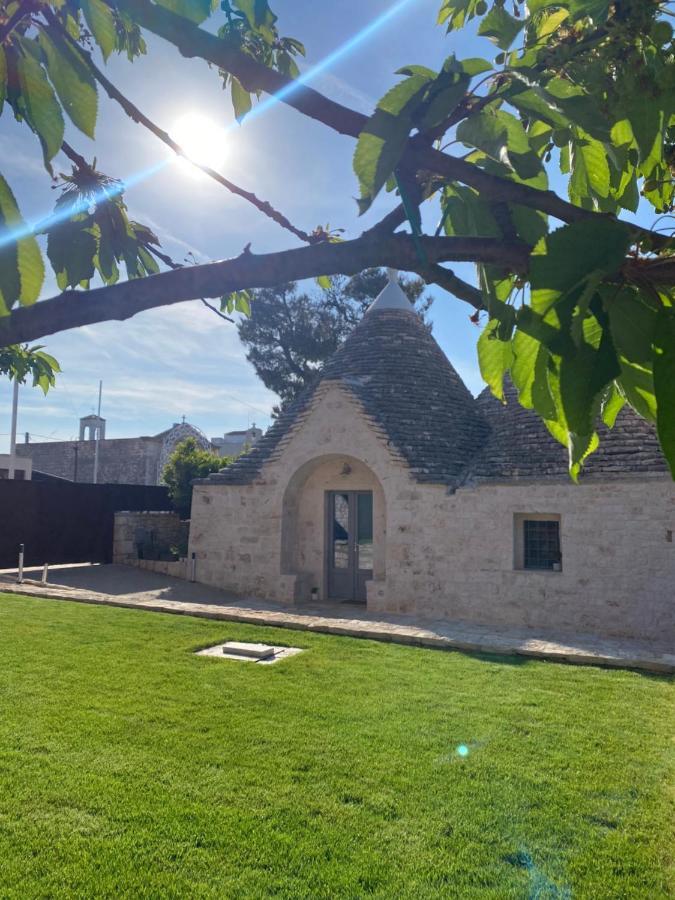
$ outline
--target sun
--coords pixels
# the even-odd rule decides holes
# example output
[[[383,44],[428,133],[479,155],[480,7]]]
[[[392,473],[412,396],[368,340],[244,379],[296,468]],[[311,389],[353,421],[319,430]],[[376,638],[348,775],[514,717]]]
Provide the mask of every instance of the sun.
[[[227,156],[228,143],[225,129],[206,116],[199,112],[188,113],[177,119],[170,131],[170,135],[183,149],[191,160],[217,170],[221,167]],[[184,171],[199,174],[199,170],[180,157],[176,161]]]

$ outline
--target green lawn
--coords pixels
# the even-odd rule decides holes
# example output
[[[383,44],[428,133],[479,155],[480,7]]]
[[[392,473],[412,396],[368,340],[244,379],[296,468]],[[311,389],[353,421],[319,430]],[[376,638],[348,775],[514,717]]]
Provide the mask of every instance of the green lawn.
[[[575,667],[515,658],[483,657],[183,617],[0,595],[0,897],[179,897],[588,898],[673,897],[673,733],[675,701],[672,679],[630,672]],[[228,639],[260,640],[306,648],[307,652],[271,666],[195,657],[192,650]]]

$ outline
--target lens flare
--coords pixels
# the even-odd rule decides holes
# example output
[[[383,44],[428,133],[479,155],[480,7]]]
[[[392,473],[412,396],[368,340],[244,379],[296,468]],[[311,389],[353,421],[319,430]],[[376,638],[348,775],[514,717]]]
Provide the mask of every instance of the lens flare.
[[[468,746],[464,744],[460,744],[456,749],[457,754],[461,757],[467,757],[469,754],[469,750]]]
[[[78,201],[51,214],[33,224],[26,224],[12,230],[0,231],[0,249],[10,244],[46,230],[67,220],[72,216],[85,211],[98,203],[102,203],[123,192],[128,188],[149,178],[164,168],[171,160],[164,160],[122,181],[115,187],[110,186],[84,200]]]
[[[276,93],[268,96],[249,112],[247,119],[260,115],[287,97],[356,49],[407,7],[412,5],[417,0],[399,0],[315,65],[299,75],[297,79]],[[19,228],[0,231],[0,249],[10,244],[67,220],[74,214],[99,202],[103,202],[111,196],[113,192],[109,189],[98,196],[91,197],[85,206],[81,206],[79,210],[74,205],[44,218],[37,223],[24,225]],[[166,167],[174,158],[170,157],[123,180],[116,192],[120,192],[150,178]],[[210,154],[214,148],[210,144],[215,143],[217,153],[222,151],[220,137],[218,141],[199,141],[196,150],[199,155],[206,144]],[[219,135],[223,136],[228,131],[237,127],[237,123],[233,123],[226,129],[219,129]],[[206,165],[213,165],[210,160]]]

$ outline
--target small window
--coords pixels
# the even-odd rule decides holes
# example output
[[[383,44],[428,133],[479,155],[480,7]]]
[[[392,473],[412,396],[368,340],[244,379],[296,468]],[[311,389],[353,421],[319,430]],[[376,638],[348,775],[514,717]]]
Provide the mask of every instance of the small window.
[[[560,516],[556,515],[528,514],[517,514],[515,518],[515,567],[519,569],[545,571],[560,571],[562,567],[562,560],[560,536]]]

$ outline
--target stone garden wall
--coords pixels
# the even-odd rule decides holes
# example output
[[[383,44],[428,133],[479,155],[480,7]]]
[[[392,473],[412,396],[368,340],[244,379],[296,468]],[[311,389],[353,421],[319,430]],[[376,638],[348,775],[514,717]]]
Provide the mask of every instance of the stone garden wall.
[[[132,512],[115,512],[113,548],[113,563],[130,565],[146,570],[183,578],[187,577],[186,551],[188,540],[189,523],[181,521],[177,513],[164,511],[150,511]],[[177,548],[181,557],[177,559],[171,548]]]

